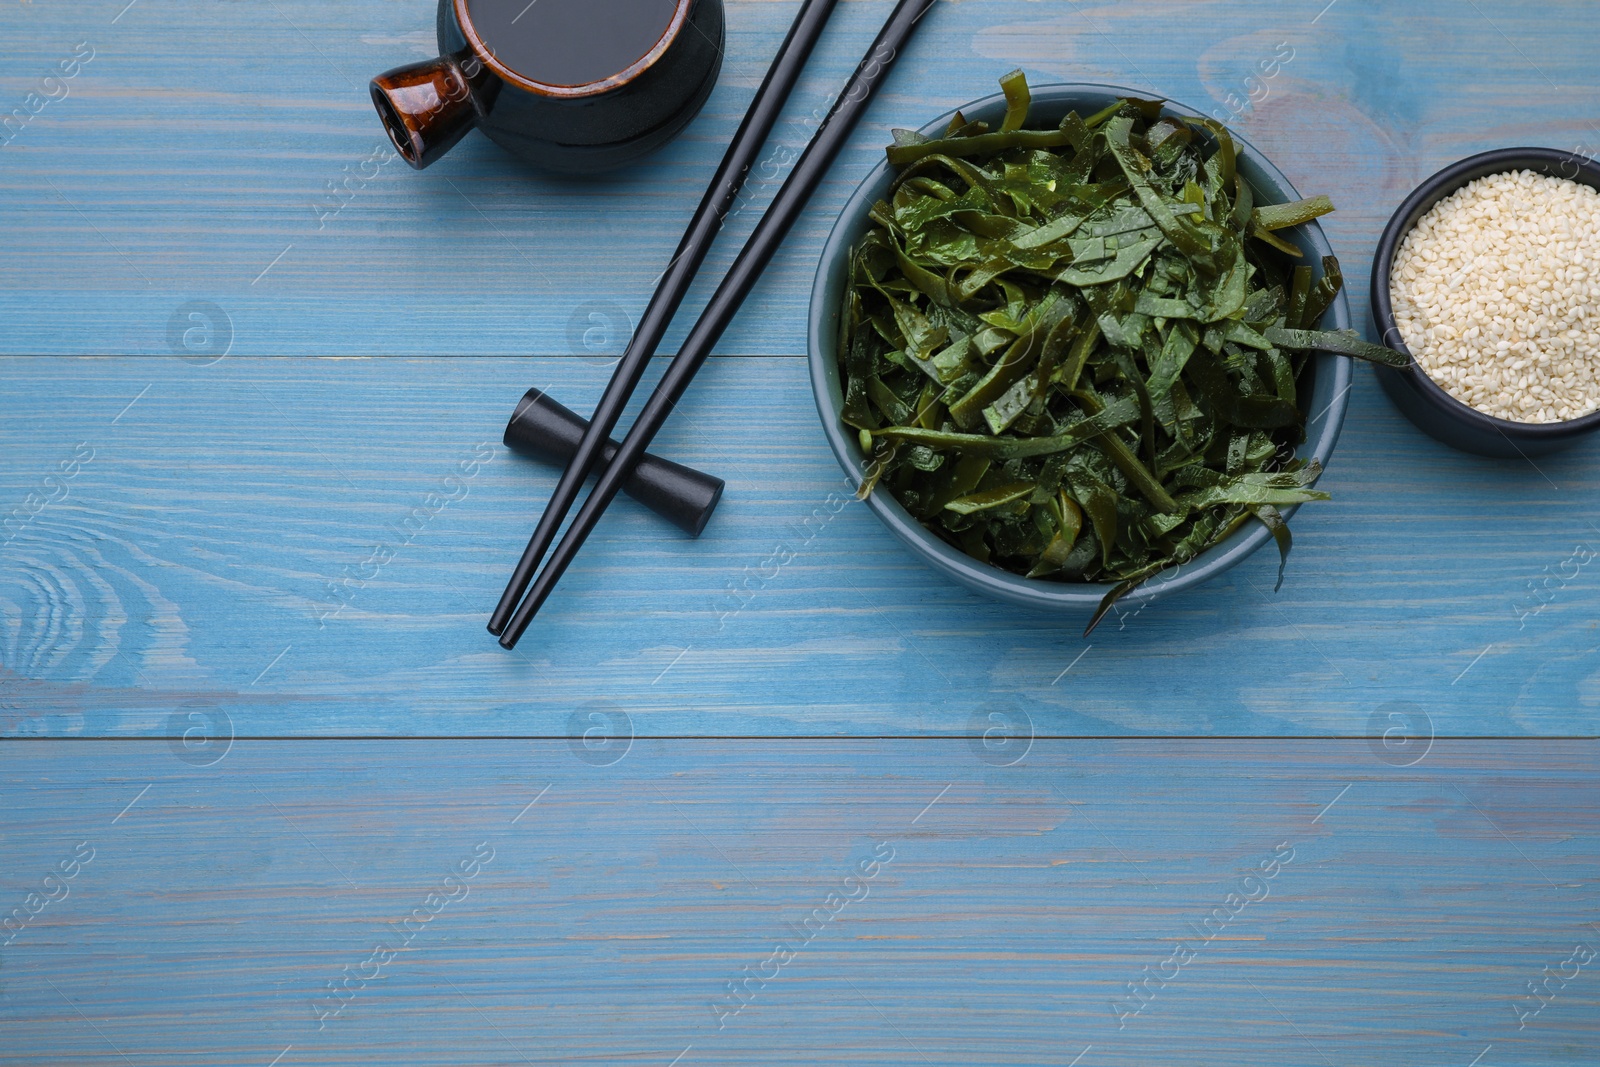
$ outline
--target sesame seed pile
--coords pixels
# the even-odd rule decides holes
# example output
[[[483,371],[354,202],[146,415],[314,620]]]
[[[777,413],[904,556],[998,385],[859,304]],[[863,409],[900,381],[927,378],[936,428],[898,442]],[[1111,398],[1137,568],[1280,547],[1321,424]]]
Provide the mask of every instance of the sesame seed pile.
[[[1391,299],[1403,340],[1425,372],[1454,397],[1491,416],[1524,423],[1550,423],[1576,418],[1600,408],[1600,241],[1600,191],[1573,181],[1521,170],[1478,178],[1434,206],[1402,240],[1391,273]]]

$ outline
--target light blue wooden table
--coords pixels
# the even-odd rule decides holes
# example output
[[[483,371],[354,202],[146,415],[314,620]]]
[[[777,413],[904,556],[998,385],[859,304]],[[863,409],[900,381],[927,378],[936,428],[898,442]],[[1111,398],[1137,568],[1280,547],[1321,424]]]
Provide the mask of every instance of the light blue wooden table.
[[[975,598],[919,564],[857,503],[823,442],[805,373],[802,326],[816,258],[832,218],[889,134],[982,94],[1019,64],[1034,81],[1107,81],[1213,110],[1339,211],[1326,222],[1364,325],[1369,256],[1385,219],[1416,181],[1463,154],[1517,144],[1600,147],[1594,3],[977,0],[938,5],[807,214],[658,442],[658,452],[727,478],[725,502],[699,541],[619,502],[516,653],[502,652],[482,625],[555,477],[499,444],[506,415],[529,385],[587,411],[793,13],[792,1],[730,0],[727,65],[703,116],[646,168],[583,183],[532,176],[476,135],[424,174],[392,158],[365,94],[372,73],[433,51],[428,0],[4,2],[0,9],[0,1008],[0,1064],[599,1064],[1558,1065],[1600,1063],[1600,747],[1600,569],[1600,442],[1529,465],[1457,455],[1412,430],[1359,366],[1344,435],[1323,483],[1335,500],[1302,509],[1282,592],[1264,555],[1205,587],[1080,633],[1083,620],[1027,613]],[[887,0],[842,4],[704,278],[720,275],[889,7]]]

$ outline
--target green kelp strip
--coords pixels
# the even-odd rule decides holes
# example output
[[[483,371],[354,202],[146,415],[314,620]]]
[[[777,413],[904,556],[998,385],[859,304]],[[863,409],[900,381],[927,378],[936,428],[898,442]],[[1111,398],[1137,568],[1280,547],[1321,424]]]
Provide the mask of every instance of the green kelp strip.
[[[1316,329],[1343,284],[1338,263],[1325,256],[1320,280],[1282,231],[1333,210],[1322,195],[1291,204],[1257,205],[1226,128],[1214,122],[1162,116],[1160,101],[1122,100],[1087,119],[1071,113],[1054,129],[1026,129],[1030,95],[1020,71],[1001,79],[1009,107],[999,129],[958,116],[940,139],[897,130],[887,156],[900,169],[888,199],[873,206],[871,230],[853,250],[839,346],[846,422],[875,461],[862,491],[886,490],[938,535],[978,559],[1035,579],[1114,583],[1089,628],[1124,594],[1166,568],[1187,563],[1250,520],[1266,525],[1280,549],[1279,583],[1291,541],[1280,507],[1329,497],[1311,487],[1320,471],[1293,458],[1306,426],[1296,387],[1312,351],[1323,350],[1399,366],[1404,358],[1347,332]]]

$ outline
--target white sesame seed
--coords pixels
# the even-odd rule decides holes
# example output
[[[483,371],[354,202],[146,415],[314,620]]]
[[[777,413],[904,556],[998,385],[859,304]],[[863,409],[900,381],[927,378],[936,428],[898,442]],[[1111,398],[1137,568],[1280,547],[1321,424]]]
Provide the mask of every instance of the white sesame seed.
[[[1600,286],[1591,283],[1586,265],[1600,259],[1600,191],[1572,181],[1526,171],[1492,175],[1473,181],[1432,207],[1402,240],[1391,273],[1391,298],[1402,338],[1428,376],[1458,399],[1492,416],[1520,422],[1562,422],[1600,409],[1600,339],[1581,328],[1600,307]]]

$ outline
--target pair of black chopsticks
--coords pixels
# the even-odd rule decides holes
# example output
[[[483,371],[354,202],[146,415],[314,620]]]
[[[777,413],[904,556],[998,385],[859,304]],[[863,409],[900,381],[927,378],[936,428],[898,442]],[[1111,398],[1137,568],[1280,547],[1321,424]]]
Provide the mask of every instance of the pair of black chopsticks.
[[[487,626],[505,648],[513,648],[679,400],[820,183],[915,28],[936,0],[900,0],[746,243],[543,570],[533,576],[588,476],[594,471],[608,439],[738,193],[837,1],[804,0],[793,24],[726,153],[601,400],[584,437],[557,486]]]

